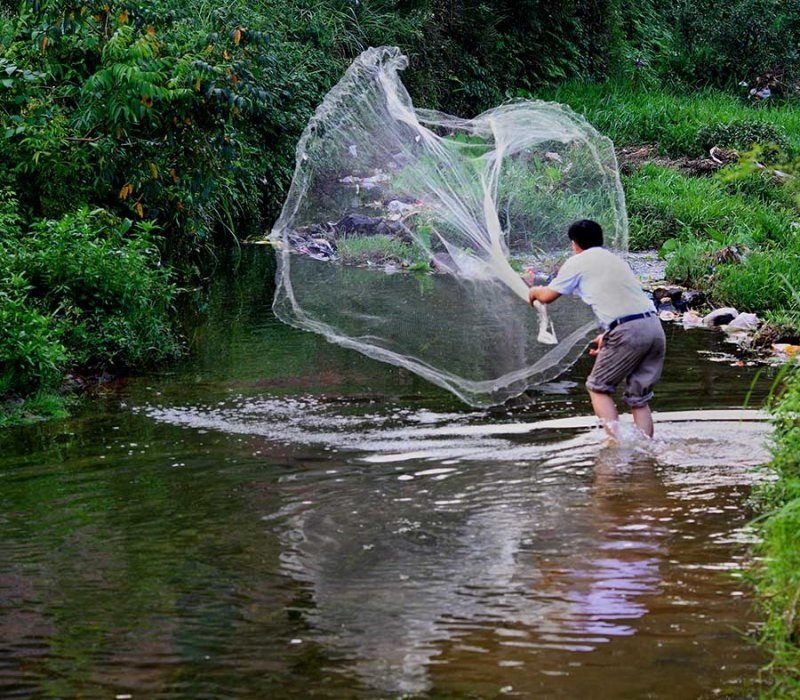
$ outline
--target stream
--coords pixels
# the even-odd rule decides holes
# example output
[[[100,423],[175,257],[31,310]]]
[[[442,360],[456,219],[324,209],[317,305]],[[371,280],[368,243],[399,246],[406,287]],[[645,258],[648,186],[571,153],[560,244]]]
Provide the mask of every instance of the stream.
[[[757,467],[768,459],[770,426],[760,410],[775,374],[737,361],[721,333],[667,325],[668,361],[655,397],[656,440],[609,447],[595,423],[583,384],[592,362],[586,355],[567,374],[505,407],[479,411],[404,370],[375,361],[280,323],[271,313],[273,261],[268,250],[254,246],[220,273],[188,332],[191,353],[174,366],[114,384],[81,402],[70,419],[0,431],[0,697],[7,698],[493,698],[673,698],[750,697],[764,657],[752,640],[758,621],[751,590],[740,572],[749,557],[752,486],[768,475]]]

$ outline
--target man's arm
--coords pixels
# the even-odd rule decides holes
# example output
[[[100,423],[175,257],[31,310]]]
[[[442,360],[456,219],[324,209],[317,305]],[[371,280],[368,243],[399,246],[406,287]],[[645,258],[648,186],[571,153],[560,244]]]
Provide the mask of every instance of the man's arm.
[[[545,304],[548,304],[554,301],[562,295],[558,292],[546,286],[535,286],[530,288],[529,293],[529,302],[532,306],[535,300]]]

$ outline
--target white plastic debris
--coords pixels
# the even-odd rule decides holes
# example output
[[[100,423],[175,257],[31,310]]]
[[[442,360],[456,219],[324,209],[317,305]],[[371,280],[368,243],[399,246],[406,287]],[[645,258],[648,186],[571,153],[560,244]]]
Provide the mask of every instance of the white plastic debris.
[[[710,327],[722,325],[718,323],[718,319],[725,316],[737,317],[739,314],[738,310],[732,307],[724,307],[715,310],[703,317],[703,325]]]
[[[758,326],[760,322],[756,314],[750,313],[740,313],[727,325],[727,329],[748,331],[755,330]]]
[[[699,327],[703,325],[703,318],[695,310],[689,310],[684,313],[682,319],[682,323],[684,328],[695,328]]]

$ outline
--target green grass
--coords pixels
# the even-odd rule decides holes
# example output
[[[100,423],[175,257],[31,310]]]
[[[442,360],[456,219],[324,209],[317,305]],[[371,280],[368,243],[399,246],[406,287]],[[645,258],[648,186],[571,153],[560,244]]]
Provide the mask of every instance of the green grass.
[[[780,241],[792,236],[792,224],[796,217],[795,213],[786,208],[789,199],[765,200],[766,186],[758,190],[754,183],[749,191],[743,183],[726,184],[721,177],[698,177],[684,174],[672,168],[648,164],[623,179],[630,221],[630,248],[635,249],[659,248],[668,239],[680,236],[716,240],[721,246],[732,243],[758,244],[769,241]],[[755,173],[747,179],[757,181],[760,177]]]
[[[68,417],[69,413],[67,407],[70,400],[59,394],[53,392],[41,391],[27,398],[18,400],[9,400],[0,402],[0,428],[5,428],[13,426],[24,425],[43,420]]]
[[[583,115],[602,133],[610,137],[617,146],[651,143],[657,144],[661,153],[676,156],[706,156],[702,130],[732,123],[762,122],[776,126],[787,137],[790,147],[800,150],[800,102],[755,104],[719,90],[648,90],[623,83],[608,82],[595,84],[572,81],[554,88],[537,92],[534,97],[568,104],[577,112]]]
[[[421,264],[428,268],[427,256],[419,247],[404,243],[393,237],[385,235],[374,235],[376,236],[343,238],[337,242],[337,250],[341,261],[345,264],[373,264],[377,265],[392,263],[404,265],[416,270]]]
[[[800,536],[800,419],[800,372],[796,368],[787,383],[787,388],[775,410],[776,443],[771,466],[777,473],[778,479],[762,489],[759,495],[766,517],[759,523],[759,532],[762,538],[757,550],[761,560],[754,572],[756,588],[765,618],[760,642],[772,658],[768,671],[772,685],[768,697],[781,698],[795,698],[800,696]]]

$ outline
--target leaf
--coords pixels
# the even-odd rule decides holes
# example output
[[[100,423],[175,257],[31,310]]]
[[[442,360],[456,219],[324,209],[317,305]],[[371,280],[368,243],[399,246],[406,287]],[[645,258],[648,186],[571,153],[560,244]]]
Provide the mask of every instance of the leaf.
[[[678,241],[673,238],[665,241],[662,245],[660,249],[658,254],[660,258],[664,259],[671,253],[675,252],[678,246]]]

